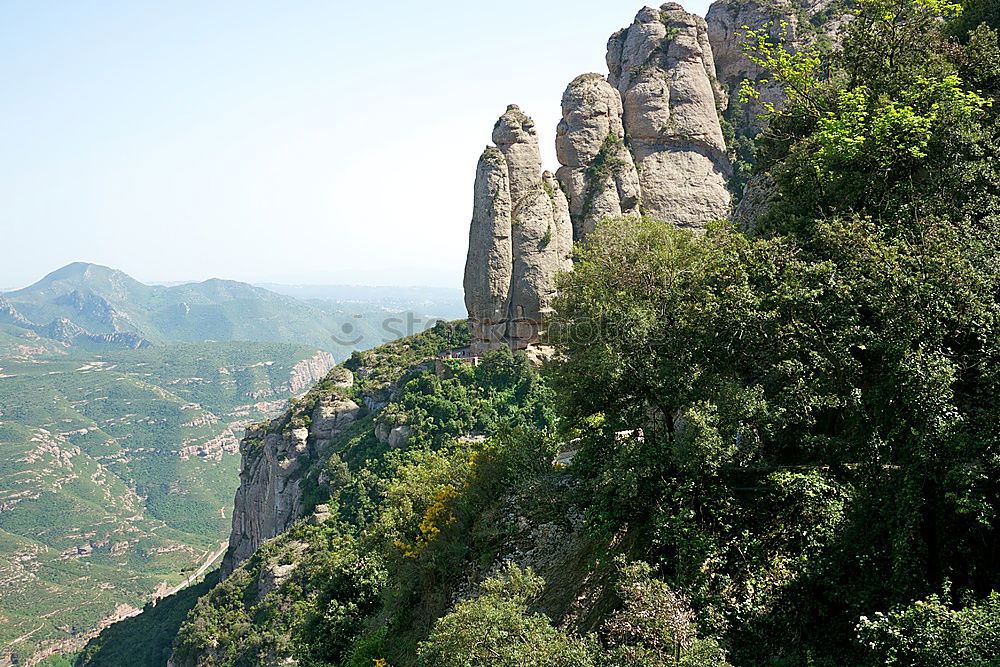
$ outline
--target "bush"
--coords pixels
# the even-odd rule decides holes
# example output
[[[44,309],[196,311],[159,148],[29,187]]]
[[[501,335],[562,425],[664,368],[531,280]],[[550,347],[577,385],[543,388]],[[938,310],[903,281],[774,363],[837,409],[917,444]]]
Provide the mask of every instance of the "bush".
[[[453,611],[436,622],[428,639],[418,646],[418,664],[424,667],[585,667],[594,665],[595,642],[588,638],[580,638],[552,626],[551,622],[544,614],[527,614],[527,602],[541,592],[545,582],[529,569],[523,569],[514,564],[508,564],[495,576],[484,581],[480,597],[459,602]]]
[[[621,576],[616,590],[624,605],[609,617],[604,626],[604,630],[609,648],[606,659],[607,664],[614,667],[675,667],[688,665],[702,667],[724,667],[728,665],[725,653],[713,639],[698,639],[695,617],[687,597],[672,590],[665,582],[654,577],[652,567],[644,562],[627,562],[623,559],[618,560]]]
[[[857,626],[858,640],[869,652],[873,664],[896,665],[911,667],[983,667],[1000,665],[1000,595],[994,592],[988,597],[959,610],[950,609],[941,597],[934,595],[886,614],[878,611],[873,618],[862,617]]]

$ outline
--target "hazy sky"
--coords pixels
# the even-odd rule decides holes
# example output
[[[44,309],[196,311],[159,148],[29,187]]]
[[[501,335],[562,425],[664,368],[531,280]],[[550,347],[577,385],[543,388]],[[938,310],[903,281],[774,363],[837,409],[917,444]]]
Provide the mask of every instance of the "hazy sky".
[[[577,73],[606,71],[604,56],[608,35],[629,24],[642,3],[613,0],[466,2],[346,2],[339,0],[0,0],[0,289],[24,286],[72,260],[92,261],[122,269],[144,281],[220,278],[273,282],[460,285],[467,244],[475,164],[496,119],[512,101],[536,119],[548,170],[557,166],[552,146],[562,90]],[[684,3],[688,10],[704,15],[709,0]]]

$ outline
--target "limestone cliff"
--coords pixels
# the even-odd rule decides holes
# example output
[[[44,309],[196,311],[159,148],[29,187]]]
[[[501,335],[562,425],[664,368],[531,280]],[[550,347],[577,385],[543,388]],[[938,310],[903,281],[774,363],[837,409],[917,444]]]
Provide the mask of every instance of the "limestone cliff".
[[[542,333],[543,319],[555,295],[555,275],[569,268],[573,234],[568,202],[551,173],[541,171],[541,157],[534,122],[515,105],[510,105],[494,126],[493,137],[496,147],[488,147],[481,156],[477,169],[473,213],[464,282],[466,303],[469,314],[473,351],[480,352],[505,344],[515,349],[523,349],[538,341]]]
[[[303,511],[303,490],[300,484],[303,472],[320,457],[333,438],[352,425],[362,409],[353,401],[335,393],[329,393],[308,408],[308,415],[291,408],[281,419],[249,427],[240,446],[242,461],[239,486],[235,498],[229,547],[222,565],[223,576],[227,576],[240,562],[248,557],[265,541],[282,533]],[[334,387],[349,387],[353,382],[353,374],[338,367],[327,377]]]
[[[687,12],[677,3],[666,3],[658,10],[647,7],[640,10],[631,26],[614,34],[608,42],[607,61],[610,72],[608,82],[619,91],[622,100],[624,131],[638,171],[643,212],[681,228],[699,229],[709,221],[728,217],[730,200],[727,179],[731,170],[719,116],[726,100],[716,79],[714,59],[705,20]]]

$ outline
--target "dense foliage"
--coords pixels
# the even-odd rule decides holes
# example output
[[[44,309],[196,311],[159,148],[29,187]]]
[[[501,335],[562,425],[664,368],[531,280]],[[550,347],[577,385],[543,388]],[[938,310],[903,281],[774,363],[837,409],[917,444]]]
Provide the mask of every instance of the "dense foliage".
[[[482,511],[512,487],[547,470],[553,453],[548,436],[554,430],[553,395],[523,354],[512,355],[506,348],[483,356],[475,367],[455,360],[436,365],[427,358],[461,340],[455,325],[442,324],[427,332],[358,356],[349,365],[364,381],[349,392],[372,392],[392,398],[382,410],[366,416],[329,446],[323,463],[306,474],[310,505],[324,505],[332,516],[321,522],[302,521],[280,538],[267,544],[195,606],[177,637],[174,656],[178,664],[254,665],[291,657],[305,664],[371,664],[371,658],[412,654],[435,618],[443,614],[442,600],[431,600],[427,618],[410,626],[387,623],[386,616],[413,612],[414,599],[453,585],[473,547],[465,534]],[[277,422],[295,422],[324,394],[346,391],[321,383]],[[389,445],[381,428],[407,425],[406,443]]]
[[[593,521],[611,530],[643,525],[671,582],[692,597],[700,619],[724,636],[741,662],[827,660],[831,664],[870,664],[884,659],[886,627],[909,618],[896,615],[869,629],[872,642],[853,642],[857,619],[933,593],[950,580],[957,600],[982,598],[1000,585],[993,557],[998,547],[998,334],[1000,258],[997,92],[998,33],[978,25],[959,44],[942,32],[939,17],[957,14],[957,6],[928,0],[865,0],[849,27],[832,76],[819,76],[817,58],[809,53],[791,54],[757,34],[747,53],[787,86],[789,104],[773,114],[762,142],[765,167],[776,185],[769,207],[750,234],[719,224],[698,238],[651,221],[607,221],[578,252],[575,270],[563,279],[556,336],[568,354],[554,374],[565,416],[584,436],[577,467],[586,485]]]

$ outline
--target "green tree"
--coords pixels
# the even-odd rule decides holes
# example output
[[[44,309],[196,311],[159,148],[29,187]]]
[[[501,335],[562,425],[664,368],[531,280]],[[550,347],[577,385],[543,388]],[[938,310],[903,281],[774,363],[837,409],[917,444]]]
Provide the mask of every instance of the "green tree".
[[[858,640],[868,651],[873,663],[888,665],[905,665],[909,667],[986,667],[1000,664],[1000,595],[993,593],[987,598],[957,610],[953,609],[937,594],[886,614],[880,612],[871,617],[862,617],[857,627]]]
[[[495,576],[485,581],[478,597],[459,602],[453,611],[437,621],[427,640],[420,644],[418,652],[419,664],[429,667],[585,667],[595,665],[593,641],[574,636],[554,627],[545,615],[528,612],[528,603],[541,592],[545,582],[531,571],[509,563]]]

